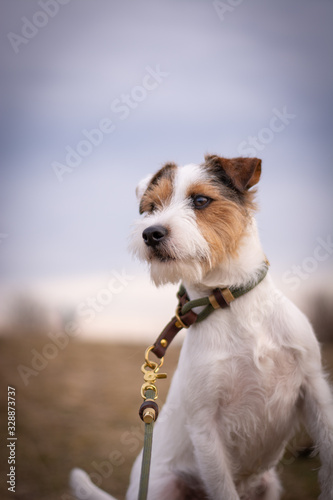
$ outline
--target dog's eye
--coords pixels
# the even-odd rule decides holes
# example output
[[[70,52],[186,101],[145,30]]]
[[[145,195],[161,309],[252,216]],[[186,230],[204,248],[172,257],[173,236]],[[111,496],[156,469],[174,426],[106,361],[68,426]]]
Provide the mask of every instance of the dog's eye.
[[[151,202],[147,202],[146,200],[142,200],[139,207],[139,212],[141,215],[144,214],[150,214],[154,212],[156,208],[156,207],[155,203]]]
[[[212,199],[208,197],[201,195],[196,195],[192,198],[194,206],[194,207],[198,209],[201,209],[206,207],[211,203]]]

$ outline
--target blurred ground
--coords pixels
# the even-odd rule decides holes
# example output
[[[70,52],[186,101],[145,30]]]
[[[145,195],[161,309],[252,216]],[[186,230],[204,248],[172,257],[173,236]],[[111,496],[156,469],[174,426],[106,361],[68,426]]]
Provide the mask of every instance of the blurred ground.
[[[71,339],[67,346],[57,347],[46,337],[25,338],[0,338],[0,363],[1,385],[0,392],[1,438],[0,499],[39,500],[69,500],[68,479],[69,471],[76,466],[83,467],[104,488],[120,500],[124,499],[132,463],[141,447],[143,436],[143,427],[137,414],[141,401],[139,392],[142,381],[141,367],[145,346],[114,345],[110,344],[86,343]],[[296,457],[298,446],[308,444],[308,438],[301,435],[301,443],[293,441],[279,467],[285,490],[283,500],[312,500],[318,497],[317,475],[318,458]],[[7,405],[7,385],[16,388],[16,423],[17,427],[16,466],[16,493],[8,493],[5,476],[8,472],[6,439]],[[169,375],[169,379],[159,381],[159,402],[163,402],[178,358],[179,348],[170,347],[164,366]],[[323,346],[323,355],[325,364],[333,374],[333,344]],[[23,378],[18,372],[18,365],[23,365],[28,369],[20,368]]]

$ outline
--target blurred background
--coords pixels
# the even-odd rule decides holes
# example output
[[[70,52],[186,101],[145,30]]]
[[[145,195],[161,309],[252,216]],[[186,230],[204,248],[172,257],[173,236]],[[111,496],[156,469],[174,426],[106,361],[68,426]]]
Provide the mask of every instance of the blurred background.
[[[151,343],[169,319],[175,304],[175,286],[156,288],[150,283],[146,267],[134,260],[127,249],[131,227],[138,214],[135,188],[140,179],[158,169],[164,162],[201,163],[206,152],[227,156],[258,156],[264,163],[258,194],[260,211],[257,218],[263,246],[271,263],[271,271],[277,284],[309,315],[325,348],[333,338],[332,193],[332,86],[333,6],[331,0],[266,0],[184,1],[42,0],[0,0],[1,11],[0,196],[0,327],[4,378],[11,384],[17,379],[28,413],[42,379],[48,393],[47,377],[63,375],[64,384],[78,380],[64,375],[66,365],[78,362],[73,346],[83,340],[99,352],[90,364],[93,374],[102,351],[118,358],[115,343]],[[52,468],[48,461],[53,453],[43,450],[37,455],[47,478]],[[33,493],[23,489],[17,498],[44,498],[40,488]],[[46,498],[53,498],[45,482]],[[101,395],[101,411],[107,412]],[[46,400],[40,397],[41,409]]]

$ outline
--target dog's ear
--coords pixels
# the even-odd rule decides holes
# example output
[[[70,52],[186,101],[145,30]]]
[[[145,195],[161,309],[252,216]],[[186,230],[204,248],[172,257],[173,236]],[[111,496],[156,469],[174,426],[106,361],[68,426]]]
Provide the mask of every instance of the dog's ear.
[[[258,183],[261,175],[261,160],[257,158],[252,158],[240,157],[229,159],[213,155],[206,155],[205,158],[206,164],[215,168],[222,168],[239,192],[244,192]]]
[[[149,174],[148,176],[141,180],[136,188],[136,194],[138,201],[140,201],[148,186],[153,176],[153,174]]]
[[[261,160],[257,158],[249,158],[239,157],[231,160],[231,170],[229,174],[235,183],[236,187],[244,191],[249,189],[258,183],[261,175]]]

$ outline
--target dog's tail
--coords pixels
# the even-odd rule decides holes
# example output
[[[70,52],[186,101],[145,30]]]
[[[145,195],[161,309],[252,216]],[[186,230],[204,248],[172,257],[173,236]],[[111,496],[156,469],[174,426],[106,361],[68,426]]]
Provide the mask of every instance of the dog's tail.
[[[103,491],[93,484],[91,480],[88,475],[81,469],[76,468],[71,471],[70,478],[70,486],[73,494],[77,500],[117,500],[112,496]]]

